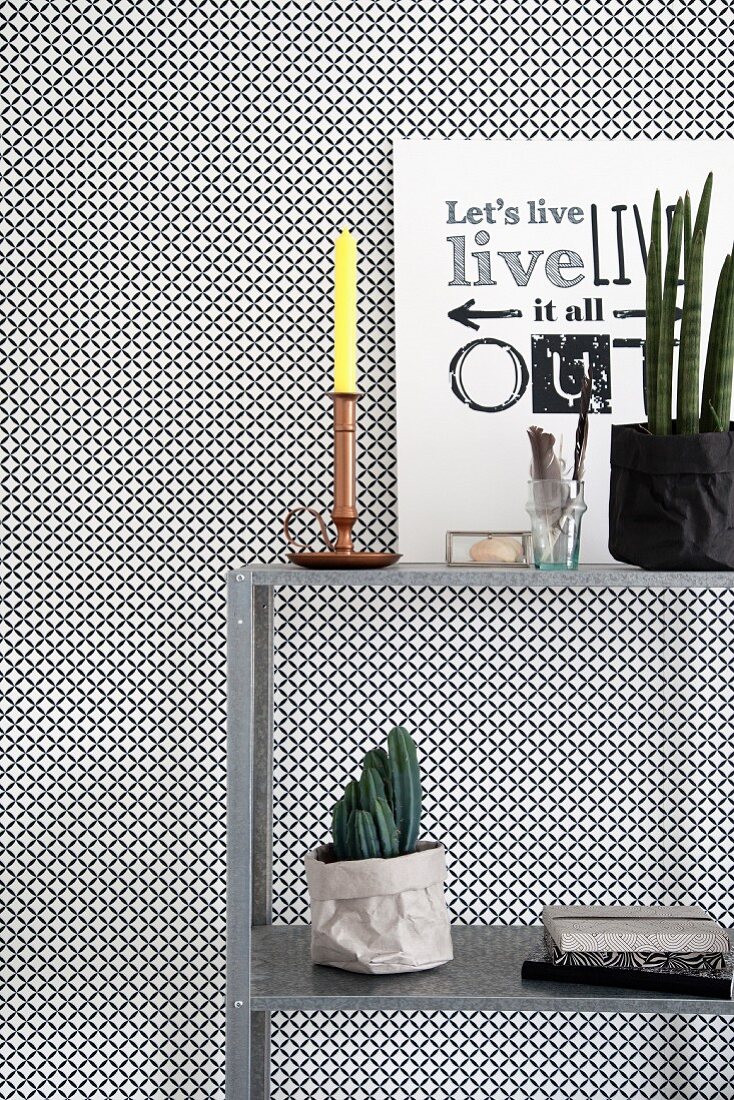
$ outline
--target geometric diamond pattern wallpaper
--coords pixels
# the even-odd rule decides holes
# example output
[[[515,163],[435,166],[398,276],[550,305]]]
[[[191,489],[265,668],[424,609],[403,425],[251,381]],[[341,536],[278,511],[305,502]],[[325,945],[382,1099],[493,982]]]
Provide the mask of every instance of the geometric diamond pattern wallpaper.
[[[273,1015],[278,1041],[272,1057],[272,1100],[455,1100],[568,1100],[591,1097],[601,1100],[690,1100],[731,1097],[734,1087],[730,1053],[734,1027],[731,1017],[635,1016],[569,1013],[349,1013]]]
[[[378,549],[395,534],[393,281],[390,139],[402,136],[731,136],[730,53],[733,15],[725,2],[422,4],[385,0],[364,4],[147,0],[35,5],[9,0],[0,23],[0,105],[3,127],[3,355],[0,367],[1,714],[3,1042],[0,1097],[26,1100],[222,1100],[224,1092],[225,739],[224,575],[232,565],[281,557],[279,519],[288,504],[329,498],[330,255],[326,243],[343,222],[356,226],[360,240],[360,369],[365,398],[360,430],[360,539]],[[423,594],[411,610],[400,593],[352,609],[295,603],[278,645],[294,682],[279,682],[278,744],[304,735],[325,789],[341,783],[357,730],[345,681],[310,662],[318,713],[292,657],[298,623],[334,654],[337,630],[361,628],[368,662],[349,668],[364,734],[382,734],[385,713],[402,713],[422,737],[432,829],[448,839],[453,865],[450,899],[455,920],[529,923],[541,897],[669,897],[679,889],[727,917],[729,758],[721,744],[732,706],[721,663],[720,605],[646,595],[640,604],[609,597],[629,640],[629,660],[615,653],[620,687],[595,695],[601,655],[577,663],[578,710],[548,635],[557,614],[571,630],[572,609],[517,607],[508,595]],[[551,1068],[558,1057],[555,1016],[531,1035],[510,1018],[474,1019],[472,1043],[428,1064],[417,1054],[370,1058],[388,1022],[338,1019],[280,1019],[274,1041],[279,1090],[336,1096],[339,1054],[364,1039],[363,1075],[464,1075],[503,1029],[505,1050]],[[278,796],[278,919],[304,920],[298,865],[302,849],[324,831],[314,798],[295,817],[291,777]],[[655,1022],[655,1064],[681,1068],[658,1086],[661,1096],[692,1095],[682,1053],[693,1030],[715,1055],[724,1024]],[[537,1069],[537,1095],[596,1095],[586,1066],[569,1086]],[[575,1023],[590,1044],[643,1025],[616,1018]],[[315,1027],[322,1028],[327,1076],[300,1084]],[[644,669],[633,623],[640,613],[646,638],[661,630],[655,668]],[[539,683],[523,668],[521,646],[537,651],[549,646],[549,674]],[[689,674],[701,693],[696,713],[673,709]],[[592,778],[603,765],[624,797],[624,815]],[[379,626],[395,614],[404,631],[378,655]],[[700,1095],[725,1095],[727,1086],[700,1064]],[[305,1035],[291,1086],[286,1061],[299,1026]],[[570,1067],[580,1043],[564,1025],[563,1059]],[[517,687],[536,693],[545,726],[533,716],[534,696],[518,709]],[[695,814],[679,792],[696,770]],[[704,628],[709,645],[690,653],[694,626]],[[649,708],[653,697],[667,700],[658,729]],[[542,799],[537,785],[551,772],[558,787]],[[584,615],[602,614],[603,598],[590,597]]]
[[[456,923],[537,924],[542,904],[701,904],[729,925],[734,925],[731,868],[734,864],[734,761],[728,749],[734,718],[731,654],[734,643],[734,593],[728,590],[348,589],[275,590],[275,706],[274,919],[288,924],[309,919],[302,857],[307,846],[322,842],[328,834],[331,807],[369,745],[383,742],[391,722],[403,721],[414,733],[425,772],[424,832],[446,844],[449,870],[448,903]]]

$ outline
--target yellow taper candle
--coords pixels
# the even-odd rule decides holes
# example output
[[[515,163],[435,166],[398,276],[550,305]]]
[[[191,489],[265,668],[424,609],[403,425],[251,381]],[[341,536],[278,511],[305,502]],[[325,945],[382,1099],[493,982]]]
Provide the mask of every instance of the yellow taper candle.
[[[334,391],[338,393],[356,393],[356,331],[357,325],[356,306],[357,252],[356,241],[346,227],[335,241],[334,381]]]

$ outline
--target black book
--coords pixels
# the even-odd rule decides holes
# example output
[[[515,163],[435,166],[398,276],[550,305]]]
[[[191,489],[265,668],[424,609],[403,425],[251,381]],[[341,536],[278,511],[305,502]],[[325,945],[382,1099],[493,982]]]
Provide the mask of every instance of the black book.
[[[523,979],[558,981],[573,984],[597,985],[631,989],[638,989],[725,1000],[731,1000],[734,981],[734,956],[730,953],[722,970],[707,973],[664,970],[654,971],[630,968],[577,965],[560,965],[553,962],[545,950],[541,949],[523,963],[521,973]]]

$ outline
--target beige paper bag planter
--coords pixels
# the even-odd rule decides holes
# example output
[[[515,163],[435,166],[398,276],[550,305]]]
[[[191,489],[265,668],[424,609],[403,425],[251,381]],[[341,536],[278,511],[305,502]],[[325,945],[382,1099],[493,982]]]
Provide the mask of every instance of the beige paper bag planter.
[[[308,854],[305,860],[312,915],[312,962],[363,973],[380,974],[400,973],[430,969],[452,960],[453,954],[449,920],[444,898],[445,856],[443,846],[431,841],[418,842],[415,852],[397,857],[335,861],[333,845],[323,845]]]

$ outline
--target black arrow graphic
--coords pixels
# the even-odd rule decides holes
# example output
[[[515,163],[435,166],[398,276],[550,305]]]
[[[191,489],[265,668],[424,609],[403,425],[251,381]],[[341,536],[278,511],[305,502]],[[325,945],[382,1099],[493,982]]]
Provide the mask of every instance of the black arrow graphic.
[[[471,299],[461,306],[448,312],[449,318],[475,330],[479,330],[479,325],[473,322],[472,318],[485,319],[516,318],[522,317],[522,312],[516,309],[502,310],[470,310],[475,303],[475,299]]]
[[[645,310],[628,310],[613,310],[613,316],[618,319],[629,319],[644,318],[646,315]],[[675,320],[680,320],[682,317],[682,309],[676,306],[674,316]]]

